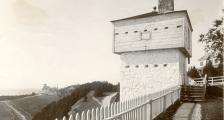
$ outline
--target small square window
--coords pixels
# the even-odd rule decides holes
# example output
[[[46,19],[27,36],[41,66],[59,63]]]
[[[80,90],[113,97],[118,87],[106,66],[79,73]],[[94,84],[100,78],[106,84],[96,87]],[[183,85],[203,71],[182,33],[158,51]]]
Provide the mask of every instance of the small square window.
[[[129,68],[131,66],[127,65],[126,64],[125,68]]]
[[[139,31],[134,31],[134,33],[137,33]]]
[[[167,64],[162,65],[165,67],[167,67]]]
[[[150,67],[148,66],[150,65],[145,65],[146,68]]]
[[[151,39],[151,33],[149,32],[145,32],[141,34],[141,40],[147,40]]]
[[[125,32],[125,34],[128,34],[128,32]]]
[[[200,62],[200,66],[203,66],[203,62]]]
[[[155,63],[154,67],[158,67],[157,63],[156,65]]]
[[[134,66],[137,68],[139,68],[139,65]]]
[[[144,32],[147,32],[149,30],[145,29]]]
[[[168,27],[163,28],[166,29],[168,29]]]
[[[158,28],[154,28],[155,31],[159,29]]]
[[[119,33],[115,33],[115,35],[119,35]]]
[[[181,28],[182,26],[183,25],[178,25],[177,28]]]

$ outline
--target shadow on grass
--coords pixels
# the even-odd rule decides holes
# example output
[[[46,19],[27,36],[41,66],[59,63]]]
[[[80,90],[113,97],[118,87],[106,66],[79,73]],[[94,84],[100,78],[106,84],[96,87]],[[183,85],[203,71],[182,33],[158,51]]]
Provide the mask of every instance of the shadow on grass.
[[[173,120],[173,116],[174,116],[177,110],[181,105],[181,103],[179,100],[177,101],[172,105],[165,111],[158,116],[154,119],[152,120]]]

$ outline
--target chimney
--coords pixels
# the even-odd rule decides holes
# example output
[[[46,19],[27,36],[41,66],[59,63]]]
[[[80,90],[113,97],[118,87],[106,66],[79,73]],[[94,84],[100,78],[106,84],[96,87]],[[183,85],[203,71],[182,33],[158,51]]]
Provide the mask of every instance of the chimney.
[[[158,6],[159,10],[159,13],[165,13],[174,11],[174,0],[159,0]]]

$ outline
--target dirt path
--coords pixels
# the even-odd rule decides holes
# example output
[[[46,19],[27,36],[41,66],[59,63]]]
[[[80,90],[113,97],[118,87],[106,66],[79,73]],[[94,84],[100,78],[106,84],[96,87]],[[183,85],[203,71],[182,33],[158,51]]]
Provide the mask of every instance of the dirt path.
[[[223,106],[224,108],[223,104],[223,100],[216,98],[212,97],[208,97],[210,98],[207,98],[205,102],[201,103],[202,119],[203,120],[222,120],[224,119],[223,116],[224,118],[223,113],[224,113],[223,108],[224,110]]]
[[[105,106],[110,104],[111,103],[111,99],[117,95],[117,93],[113,93],[113,94],[106,96],[102,101],[102,105]]]

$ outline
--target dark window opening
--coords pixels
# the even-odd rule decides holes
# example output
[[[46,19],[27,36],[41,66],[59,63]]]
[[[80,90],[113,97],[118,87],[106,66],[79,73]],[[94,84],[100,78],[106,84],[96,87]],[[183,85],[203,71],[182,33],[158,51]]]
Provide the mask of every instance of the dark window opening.
[[[125,34],[128,34],[128,32],[125,32]]]
[[[165,67],[167,67],[167,64],[162,65]]]
[[[134,31],[134,33],[137,33],[139,31]]]
[[[158,28],[154,28],[154,30],[158,30]]]
[[[139,68],[139,65],[134,66],[137,68]]]
[[[157,63],[155,66],[154,64],[154,67],[158,67]]]
[[[182,26],[183,25],[178,25],[177,28],[181,28]]]
[[[145,65],[146,68],[150,67],[148,66],[150,65]]]
[[[163,28],[166,29],[168,29],[168,27]]]
[[[115,33],[115,35],[119,35],[119,33]]]
[[[131,66],[127,65],[126,64],[125,68],[129,68]]]
[[[149,30],[145,29],[144,32],[147,32]]]

